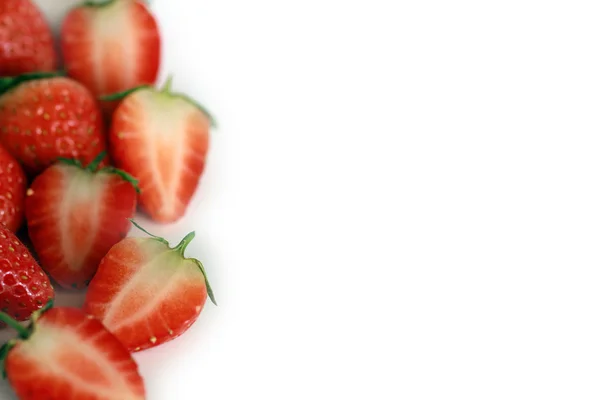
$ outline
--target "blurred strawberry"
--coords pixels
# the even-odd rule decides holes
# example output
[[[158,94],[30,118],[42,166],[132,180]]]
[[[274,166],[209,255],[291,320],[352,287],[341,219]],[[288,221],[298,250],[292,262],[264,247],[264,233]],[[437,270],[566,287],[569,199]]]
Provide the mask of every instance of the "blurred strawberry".
[[[51,30],[40,9],[31,0],[1,0],[0,5],[0,76],[13,76],[30,72],[51,71],[57,67],[57,57],[53,42]]]
[[[157,22],[143,0],[108,0],[99,2],[85,2],[70,11],[63,22],[61,37],[61,46],[67,74],[87,86],[97,97],[124,91],[145,84],[154,84],[158,75],[161,52],[161,41]],[[118,103],[103,103],[108,112]]]

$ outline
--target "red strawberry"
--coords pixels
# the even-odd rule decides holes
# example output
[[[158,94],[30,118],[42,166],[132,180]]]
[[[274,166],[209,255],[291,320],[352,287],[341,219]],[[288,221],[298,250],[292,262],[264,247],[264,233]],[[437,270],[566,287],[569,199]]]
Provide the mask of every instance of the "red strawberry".
[[[86,88],[74,80],[50,74],[31,74],[12,78],[0,79],[0,106],[0,141],[5,147],[24,167],[26,172],[36,174],[49,166],[60,157],[77,159],[86,164],[90,162],[102,151],[106,149],[106,141],[100,109],[96,100]]]
[[[213,120],[207,112],[183,94],[170,93],[170,78],[165,88],[160,91],[154,88],[144,87],[126,96],[113,115],[113,121],[109,135],[110,151],[115,165],[134,176],[139,182],[141,192],[139,200],[143,208],[157,222],[174,222],[183,216],[198,185],[204,169],[209,143],[209,129]]]
[[[26,177],[21,167],[18,163],[7,150],[0,146],[0,223],[4,224],[10,231],[15,232],[20,228],[23,221],[23,206],[27,182]]]
[[[27,320],[33,312],[41,308],[54,297],[54,290],[48,278],[27,249],[9,229],[0,224],[0,309],[18,320]]]
[[[101,260],[111,247],[125,237],[131,226],[129,219],[133,217],[136,207],[136,183],[134,179],[123,172],[110,167],[97,170],[98,165],[104,154],[102,154],[85,169],[78,162],[60,162],[48,168],[35,179],[27,193],[25,209],[29,235],[43,268],[63,287],[82,288],[86,286],[94,275]]]
[[[204,306],[207,296],[216,304],[202,264],[198,260],[184,257],[185,249],[194,237],[194,231],[185,237],[176,247],[171,248],[166,240],[153,236],[149,238],[127,238],[112,247],[102,261],[96,275],[89,286],[84,306],[85,311],[101,320],[106,327],[117,336],[130,351],[138,351],[152,347],[171,340],[181,335],[195,322]]]
[[[0,76],[12,76],[30,72],[43,71],[53,71],[57,65],[57,57],[50,28],[42,13],[35,3],[29,0],[1,0],[0,5]]]
[[[144,84],[154,84],[158,74],[161,51],[161,42],[157,22],[146,6],[144,0],[108,0],[97,4],[87,2],[71,10],[64,20],[62,27],[61,44],[65,65],[68,75],[81,82],[97,96],[117,93]]]
[[[0,319],[19,332],[19,338],[12,340],[2,348],[2,355],[6,377],[20,400],[143,400],[145,396],[144,384],[134,360],[122,344],[96,319],[75,308],[59,307],[35,313],[30,326],[24,327],[12,320],[4,314],[0,314]]]

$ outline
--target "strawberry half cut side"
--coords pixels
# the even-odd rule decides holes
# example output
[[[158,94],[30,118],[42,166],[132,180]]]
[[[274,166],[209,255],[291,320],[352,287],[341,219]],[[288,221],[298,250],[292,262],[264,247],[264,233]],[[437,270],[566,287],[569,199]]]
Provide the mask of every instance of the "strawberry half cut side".
[[[0,351],[3,362],[4,374],[20,400],[78,400],[82,399],[111,400],[143,400],[145,396],[144,384],[135,362],[125,347],[96,319],[75,308],[61,307],[53,308],[51,303],[43,309],[35,313],[29,326],[22,326],[4,313],[0,313],[0,320],[18,331],[18,337],[5,344]]]
[[[203,265],[197,259],[185,257],[184,253],[186,248],[196,235],[192,231],[176,247],[171,247],[165,239],[155,236],[141,238],[129,237],[112,247],[102,261],[96,275],[90,284],[84,305],[84,310],[102,321],[105,326],[118,337],[130,351],[138,351],[152,347],[171,340],[183,334],[197,319],[205,304],[207,296],[216,304],[212,290],[208,282]]]
[[[124,172],[112,167],[98,168],[99,164],[105,155],[104,151],[94,161],[84,168],[79,161],[62,159],[46,170],[36,178],[27,192],[25,203],[25,211],[29,235],[40,261],[41,265],[51,277],[63,287],[78,289],[84,288],[93,277],[101,260],[110,248],[126,236],[131,227],[130,219],[135,213],[137,202],[137,181]]]

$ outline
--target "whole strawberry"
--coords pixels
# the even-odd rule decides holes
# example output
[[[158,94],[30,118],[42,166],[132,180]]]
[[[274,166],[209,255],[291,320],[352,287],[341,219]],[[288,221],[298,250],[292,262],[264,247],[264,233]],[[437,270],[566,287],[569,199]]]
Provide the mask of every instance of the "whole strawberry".
[[[184,252],[194,237],[193,231],[185,237],[176,247],[170,247],[168,241],[158,237],[138,238],[130,237],[123,240],[111,248],[102,261],[96,275],[90,284],[85,300],[84,311],[96,317],[131,351],[140,351],[174,339],[184,333],[197,319],[205,304],[207,296],[216,304],[202,264],[196,259],[185,257]]]
[[[43,71],[51,71],[55,69],[57,64],[57,57],[53,42],[51,30],[40,9],[31,0],[1,0],[0,5],[0,76],[12,76],[30,72]]]
[[[0,309],[16,319],[21,321],[29,318],[33,312],[41,308],[50,300],[54,298],[54,290],[47,276],[34,259],[28,250],[9,229],[4,226],[0,225]]]
[[[66,70],[68,75],[81,82],[97,96],[117,93],[144,84],[154,84],[158,74],[161,52],[161,41],[157,22],[143,0],[108,0],[100,3],[86,2],[72,9],[64,19],[61,32],[61,46]]]
[[[162,91],[151,87],[142,87],[126,96],[115,111],[109,135],[111,158],[116,165],[138,179],[141,192],[139,199],[141,205],[153,220],[165,223],[177,221],[184,215],[198,186],[204,170],[209,143],[209,133],[213,120],[206,110],[185,95],[171,92],[169,79]]]
[[[0,79],[0,142],[23,166],[28,174],[37,174],[52,164],[60,157],[77,159],[86,164],[90,162],[101,152],[106,149],[106,141],[100,107],[95,98],[83,85],[71,79],[50,73],[36,73]]]
[[[118,340],[97,320],[75,308],[63,307],[53,308],[49,305],[33,315],[31,323],[26,327],[22,326],[5,314],[0,312],[0,319],[18,332],[18,338],[10,341],[1,348],[0,357],[4,362],[4,373],[17,396],[21,400],[144,400],[145,396],[144,383],[136,365],[130,354]]]
[[[24,201],[27,182],[26,177],[20,165],[9,152],[0,145],[0,223],[5,225],[11,232],[16,232],[22,225],[24,214]]]
[[[84,288],[93,277],[101,260],[111,247],[125,237],[131,226],[130,218],[135,214],[137,197],[135,180],[124,172],[110,167],[97,169],[105,153],[103,152],[85,168],[78,161],[62,160],[55,164],[36,177],[27,193],[25,208],[29,236],[43,268],[57,282],[63,287],[79,289]]]

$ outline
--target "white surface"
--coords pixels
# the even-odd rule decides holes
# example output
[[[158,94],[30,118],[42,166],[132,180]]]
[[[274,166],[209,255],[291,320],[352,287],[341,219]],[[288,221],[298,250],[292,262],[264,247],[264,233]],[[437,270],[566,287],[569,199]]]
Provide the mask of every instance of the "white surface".
[[[208,306],[194,328],[179,340],[136,357],[146,378],[149,400],[294,399],[502,399],[598,399],[600,367],[600,251],[600,94],[600,28],[597,2],[383,0],[361,1],[309,0],[298,2],[269,0],[237,1],[154,0],[166,40],[165,70],[176,74],[175,84],[211,107],[222,126],[213,136],[211,160],[195,214],[177,226],[163,228],[169,239],[177,239],[192,227],[200,233],[190,253],[205,261],[220,307]]]

